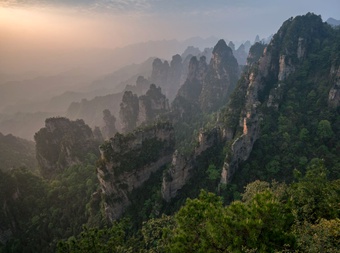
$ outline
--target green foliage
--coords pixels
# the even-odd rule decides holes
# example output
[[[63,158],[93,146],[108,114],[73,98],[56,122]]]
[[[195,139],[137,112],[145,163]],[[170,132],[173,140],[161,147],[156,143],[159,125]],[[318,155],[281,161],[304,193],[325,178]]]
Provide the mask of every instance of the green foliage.
[[[90,253],[95,253],[99,252],[104,253],[124,253],[133,252],[131,248],[125,246],[125,228],[126,226],[123,221],[119,223],[115,223],[109,228],[100,229],[83,227],[83,230],[78,237],[71,237],[65,241],[59,241],[56,253],[81,253],[85,252]]]
[[[293,223],[293,216],[288,205],[280,202],[275,198],[269,190],[256,194],[249,203],[244,203],[239,201],[233,202],[229,207],[223,207],[221,199],[213,194],[202,191],[198,199],[188,200],[185,206],[176,214],[175,219],[177,225],[173,232],[169,247],[169,252],[242,252],[245,250],[256,250],[256,252],[272,252],[275,250],[285,249],[287,245],[294,246],[294,236],[289,230]]]
[[[307,223],[307,222],[303,223],[299,226],[296,227],[297,240],[298,248],[301,252],[319,253],[320,252],[335,253],[339,251],[340,245],[340,218],[328,220],[324,219],[319,220],[316,224]]]
[[[170,239],[169,236],[169,232],[173,229],[175,224],[174,220],[172,216],[167,216],[163,215],[159,218],[154,218],[147,221],[143,223],[143,226],[141,230],[144,244],[142,252],[157,253],[161,252],[165,252]]]
[[[214,181],[215,181],[220,178],[220,174],[221,174],[219,169],[215,167],[217,166],[214,165],[209,165],[208,169],[207,170],[208,179]]]
[[[292,201],[297,217],[301,222],[305,221],[313,223],[322,218],[329,219],[333,219],[340,216],[340,209],[339,205],[340,199],[340,184],[339,180],[329,182],[327,178],[328,172],[320,160],[313,160],[311,165],[307,169],[305,176],[301,178],[297,183],[292,184],[290,188]]]
[[[52,252],[55,247],[56,242],[60,239],[69,237],[80,233],[82,225],[86,223],[90,214],[86,209],[86,205],[90,202],[91,196],[98,186],[94,168],[92,164],[97,159],[95,155],[89,154],[85,160],[88,165],[79,165],[70,167],[66,169],[52,181],[47,181],[33,174],[26,169],[20,169],[14,170],[8,175],[0,178],[6,179],[0,184],[6,191],[9,195],[0,195],[0,203],[6,203],[7,209],[0,213],[10,222],[9,226],[12,230],[15,240],[10,241],[3,252]]]

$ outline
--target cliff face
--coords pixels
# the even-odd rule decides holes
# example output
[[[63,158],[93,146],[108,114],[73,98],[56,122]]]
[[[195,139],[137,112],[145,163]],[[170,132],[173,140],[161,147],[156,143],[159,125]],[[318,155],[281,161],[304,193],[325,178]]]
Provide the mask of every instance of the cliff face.
[[[229,120],[234,113],[234,121],[238,119],[238,123],[234,131],[236,135],[233,140],[231,146],[224,163],[221,182],[226,184],[230,181],[242,162],[247,160],[253,148],[254,143],[260,137],[260,127],[261,119],[264,117],[263,110],[270,107],[277,110],[280,106],[282,101],[286,95],[287,80],[298,71],[300,76],[305,74],[303,70],[307,65],[310,60],[310,54],[320,53],[321,49],[315,45],[315,40],[323,41],[327,32],[328,27],[323,24],[321,18],[312,14],[308,14],[305,16],[299,16],[293,19],[287,20],[279,30],[270,43],[264,50],[258,62],[253,60],[259,53],[260,46],[256,44],[256,48],[250,50],[254,54],[247,58],[250,64],[249,69],[242,77],[231,105],[238,103],[238,110],[229,106]],[[338,91],[336,88],[338,84],[337,73],[333,67],[334,86],[329,92],[329,104],[336,105],[338,100]],[[312,78],[315,79],[320,79],[319,75]],[[230,123],[226,128],[227,129],[231,127]]]
[[[136,129],[139,110],[139,101],[137,95],[132,93],[131,91],[126,91],[123,96],[122,99],[120,106],[119,117],[120,115],[121,128],[123,132],[131,132],[135,127]]]
[[[188,181],[193,177],[195,168],[197,167],[197,158],[210,148],[222,141],[221,129],[215,128],[208,132],[201,130],[198,137],[198,143],[194,150],[190,156],[185,156],[181,154],[176,150],[173,155],[171,165],[164,175],[162,185],[162,196],[165,201],[170,202],[172,198],[176,197],[178,193]]]
[[[163,95],[160,87],[156,87],[155,84],[151,84],[149,89],[145,95],[138,97],[130,91],[126,91],[124,94],[123,99],[121,104],[120,115],[122,127],[123,132],[129,132],[133,130],[137,127],[144,124],[148,124],[156,120],[156,119],[169,112],[169,106],[168,99]]]
[[[209,113],[217,110],[223,106],[228,100],[236,85],[240,73],[238,64],[230,48],[226,44],[224,40],[220,40],[213,49],[210,64],[207,65],[205,56],[202,56],[198,61],[196,57],[192,57],[189,64],[187,77],[186,80],[179,90],[175,99],[172,104],[172,108],[175,118],[181,118],[190,119],[202,112]]]
[[[107,216],[111,221],[119,218],[130,203],[128,195],[131,191],[140,187],[148,180],[151,174],[157,171],[167,164],[171,162],[173,151],[174,153],[174,130],[170,123],[159,123],[144,130],[136,131],[124,136],[116,133],[115,137],[106,142],[100,147],[101,155],[100,165],[97,170],[98,179],[99,179],[102,191],[105,196],[105,211]]]
[[[83,120],[70,121],[68,118],[50,118],[45,120],[45,127],[41,129],[35,134],[34,138],[36,142],[36,156],[42,175],[49,178],[54,176],[55,174],[72,165],[80,163],[85,159],[87,153],[91,153],[98,154],[97,148],[98,144],[95,140],[92,132],[89,126],[86,125]]]
[[[336,67],[332,66],[330,75],[334,84],[333,85],[330,91],[329,90],[328,102],[330,106],[335,108],[339,106],[340,106],[340,65],[336,70]]]
[[[239,67],[237,61],[233,55],[232,51],[226,44],[224,40],[220,40],[214,48],[213,53],[202,88],[202,91],[200,95],[200,103],[202,111],[206,112],[210,112],[215,111],[226,103],[228,98],[235,87],[239,76]]]
[[[181,84],[181,78],[183,69],[182,58],[181,56],[177,54],[172,57],[170,64],[166,61],[163,62],[158,58],[154,60],[152,67],[152,73],[150,79],[150,83],[156,84],[156,85],[161,87],[163,91],[167,98],[171,101],[173,100]]]
[[[185,119],[187,120],[196,115],[200,111],[199,98],[201,94],[204,79],[207,73],[207,65],[206,60],[203,55],[198,61],[196,57],[191,58],[188,68],[188,74],[186,80],[179,90],[175,99],[172,104],[172,111],[176,119]]]

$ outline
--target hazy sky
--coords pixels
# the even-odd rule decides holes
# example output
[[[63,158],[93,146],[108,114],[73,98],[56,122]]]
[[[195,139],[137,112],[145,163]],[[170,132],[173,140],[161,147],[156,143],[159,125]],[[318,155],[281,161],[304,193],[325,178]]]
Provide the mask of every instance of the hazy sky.
[[[0,53],[10,57],[12,51],[19,62],[20,56],[25,57],[27,52],[34,54],[37,50],[54,51],[67,48],[113,48],[148,40],[177,39],[182,40],[194,36],[207,37],[212,36],[236,41],[253,40],[257,34],[261,37],[267,37],[277,31],[283,21],[293,16],[313,12],[322,16],[325,21],[329,16],[340,20],[340,0],[287,0],[283,1],[273,0],[58,0],[0,0]]]

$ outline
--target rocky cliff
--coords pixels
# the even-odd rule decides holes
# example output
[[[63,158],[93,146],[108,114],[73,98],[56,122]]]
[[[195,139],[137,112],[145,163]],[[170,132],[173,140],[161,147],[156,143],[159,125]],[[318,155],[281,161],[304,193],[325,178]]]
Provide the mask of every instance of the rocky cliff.
[[[178,120],[183,119],[187,120],[195,116],[200,111],[200,107],[199,100],[202,90],[204,80],[207,73],[207,66],[206,59],[203,55],[198,61],[196,57],[192,57],[189,64],[188,69],[187,79],[186,80],[179,90],[175,99],[172,104],[172,112],[175,116],[174,118]]]
[[[98,144],[95,140],[92,132],[89,126],[85,124],[83,120],[72,121],[66,118],[58,117],[60,118],[48,118],[45,122],[45,127],[41,129],[35,134],[34,138],[36,142],[36,156],[41,172],[44,177],[50,178],[67,167],[80,163],[86,159],[86,154],[89,153],[98,154]]]
[[[152,65],[152,73],[150,77],[149,82],[161,87],[163,91],[167,98],[171,101],[173,100],[181,84],[181,79],[183,68],[182,60],[181,56],[177,54],[172,57],[170,64],[166,61],[162,62],[162,60],[156,58]]]
[[[158,119],[163,115],[169,112],[169,105],[168,100],[165,95],[163,95],[160,87],[156,87],[156,84],[151,84],[149,89],[146,94],[138,97],[130,91],[126,91],[123,96],[120,112],[121,123],[123,132],[127,132],[131,131],[137,127],[142,125],[148,124]]]
[[[226,129],[233,129],[234,137],[224,163],[221,182],[226,183],[230,182],[241,163],[247,160],[252,151],[254,144],[260,136],[262,117],[268,117],[264,114],[265,108],[272,108],[276,110],[281,107],[282,100],[286,97],[289,84],[297,80],[303,75],[305,79],[308,72],[304,69],[310,68],[309,62],[314,58],[313,54],[321,54],[322,49],[315,43],[322,43],[327,40],[327,34],[329,34],[329,27],[322,23],[321,17],[309,13],[305,16],[300,16],[290,19],[285,22],[260,55],[261,45],[257,44],[249,51],[253,54],[248,57],[249,70],[242,77],[237,89],[228,108],[226,127]],[[324,89],[329,90],[329,104],[335,106],[338,102],[337,81],[336,66],[333,70],[333,87],[329,87],[328,80],[324,84]],[[312,77],[313,82],[318,83],[321,78],[322,72]],[[256,61],[257,56],[261,55],[260,59]],[[330,64],[324,68],[330,68]],[[315,73],[310,72],[309,76]],[[304,90],[308,90],[307,86]]]
[[[340,67],[336,68],[335,66],[332,66],[330,73],[331,78],[333,83],[334,83],[330,91],[329,90],[328,102],[330,106],[335,108],[340,106]]]
[[[201,130],[198,137],[198,143],[193,152],[189,156],[181,154],[176,150],[173,155],[171,164],[169,168],[163,176],[162,189],[162,196],[165,201],[170,202],[178,193],[189,180],[195,175],[195,171],[198,165],[198,159],[204,152],[217,145],[223,140],[222,132],[220,128],[215,128],[209,131],[205,131]]]
[[[220,40],[216,45],[213,50],[213,55],[210,61],[205,79],[203,83],[202,90],[200,97],[200,104],[202,111],[206,112],[210,112],[215,111],[226,103],[231,93],[235,87],[239,77],[239,67],[237,61],[233,55],[232,50],[226,44],[224,40]]]
[[[116,134],[115,137],[106,142],[100,147],[101,157],[97,171],[98,179],[99,179],[102,191],[105,197],[105,211],[106,215],[110,220],[114,220],[120,217],[126,208],[130,204],[129,193],[143,185],[149,178],[151,174],[163,168],[163,166],[171,162],[173,151],[174,153],[174,131],[171,123],[159,123],[143,129],[135,131],[126,135]]]

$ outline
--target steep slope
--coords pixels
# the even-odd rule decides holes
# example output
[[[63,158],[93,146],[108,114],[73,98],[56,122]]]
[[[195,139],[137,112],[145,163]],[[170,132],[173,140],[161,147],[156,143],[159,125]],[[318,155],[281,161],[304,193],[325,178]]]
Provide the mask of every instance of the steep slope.
[[[270,180],[274,178],[278,180],[292,180],[294,168],[301,168],[314,158],[323,159],[332,170],[333,177],[339,174],[337,166],[339,159],[337,155],[339,148],[339,58],[339,33],[323,22],[320,17],[310,13],[286,21],[267,46],[257,42],[251,49],[247,61],[247,67],[230,99],[228,105],[219,113],[217,122],[211,130],[204,130],[201,134],[214,137],[205,145],[206,151],[215,147],[215,151],[208,159],[207,167],[211,165],[220,166],[222,184],[230,184],[237,173],[237,182],[243,185],[257,179]],[[205,175],[194,162],[192,153],[189,157],[174,156],[171,168],[168,172],[174,178],[173,182],[163,179],[163,196],[167,201],[176,196],[177,192],[187,184],[196,185],[207,185],[201,180]],[[224,162],[220,161],[216,157],[225,155]],[[219,144],[222,148],[216,149]],[[186,188],[187,192],[191,190]]]
[[[220,40],[215,46],[213,51],[213,55],[208,68],[207,74],[204,81],[200,98],[200,102],[201,108],[203,112],[210,112],[218,110],[222,106],[227,102],[229,96],[235,87],[239,77],[239,69],[237,61],[233,55],[232,51],[226,44],[224,40]]]
[[[163,169],[164,166],[170,162],[174,149],[174,133],[172,125],[168,123],[158,123],[143,129],[140,129],[126,135],[117,134],[112,138],[100,146],[101,156],[97,170],[98,178],[100,182],[102,192],[105,197],[105,211],[107,218],[112,221],[120,217],[125,210],[130,204],[129,195],[132,191],[140,187],[150,178],[151,174]]]
[[[332,29],[327,24],[323,23],[320,16],[309,13],[304,16],[297,16],[286,21],[279,30],[270,43],[264,50],[262,55],[258,62],[253,62],[248,71],[243,75],[227,109],[221,116],[224,126],[234,133],[234,138],[229,143],[229,147],[222,173],[222,183],[229,183],[242,163],[248,159],[251,154],[258,158],[254,159],[263,166],[249,163],[246,172],[256,176],[267,174],[266,177],[275,176],[282,179],[292,178],[292,170],[299,167],[299,161],[305,163],[314,158],[325,158],[319,147],[321,143],[326,147],[330,164],[336,164],[338,160],[333,156],[337,153],[339,113],[336,108],[339,102],[338,92],[339,46],[339,33]],[[302,136],[318,135],[320,125],[326,125],[330,133],[327,140],[317,137],[313,140]],[[258,145],[253,152],[254,143],[258,140]],[[276,146],[279,142],[282,146]],[[252,172],[248,172],[251,167]],[[264,167],[267,171],[263,171]]]
[[[126,91],[123,96],[122,101],[120,105],[120,111],[119,113],[122,127],[121,128],[123,132],[129,132],[133,130],[137,127],[143,125],[149,124],[158,119],[170,111],[169,106],[168,100],[162,92],[161,88],[156,86],[155,84],[151,84],[145,95],[138,96],[130,91]]]

